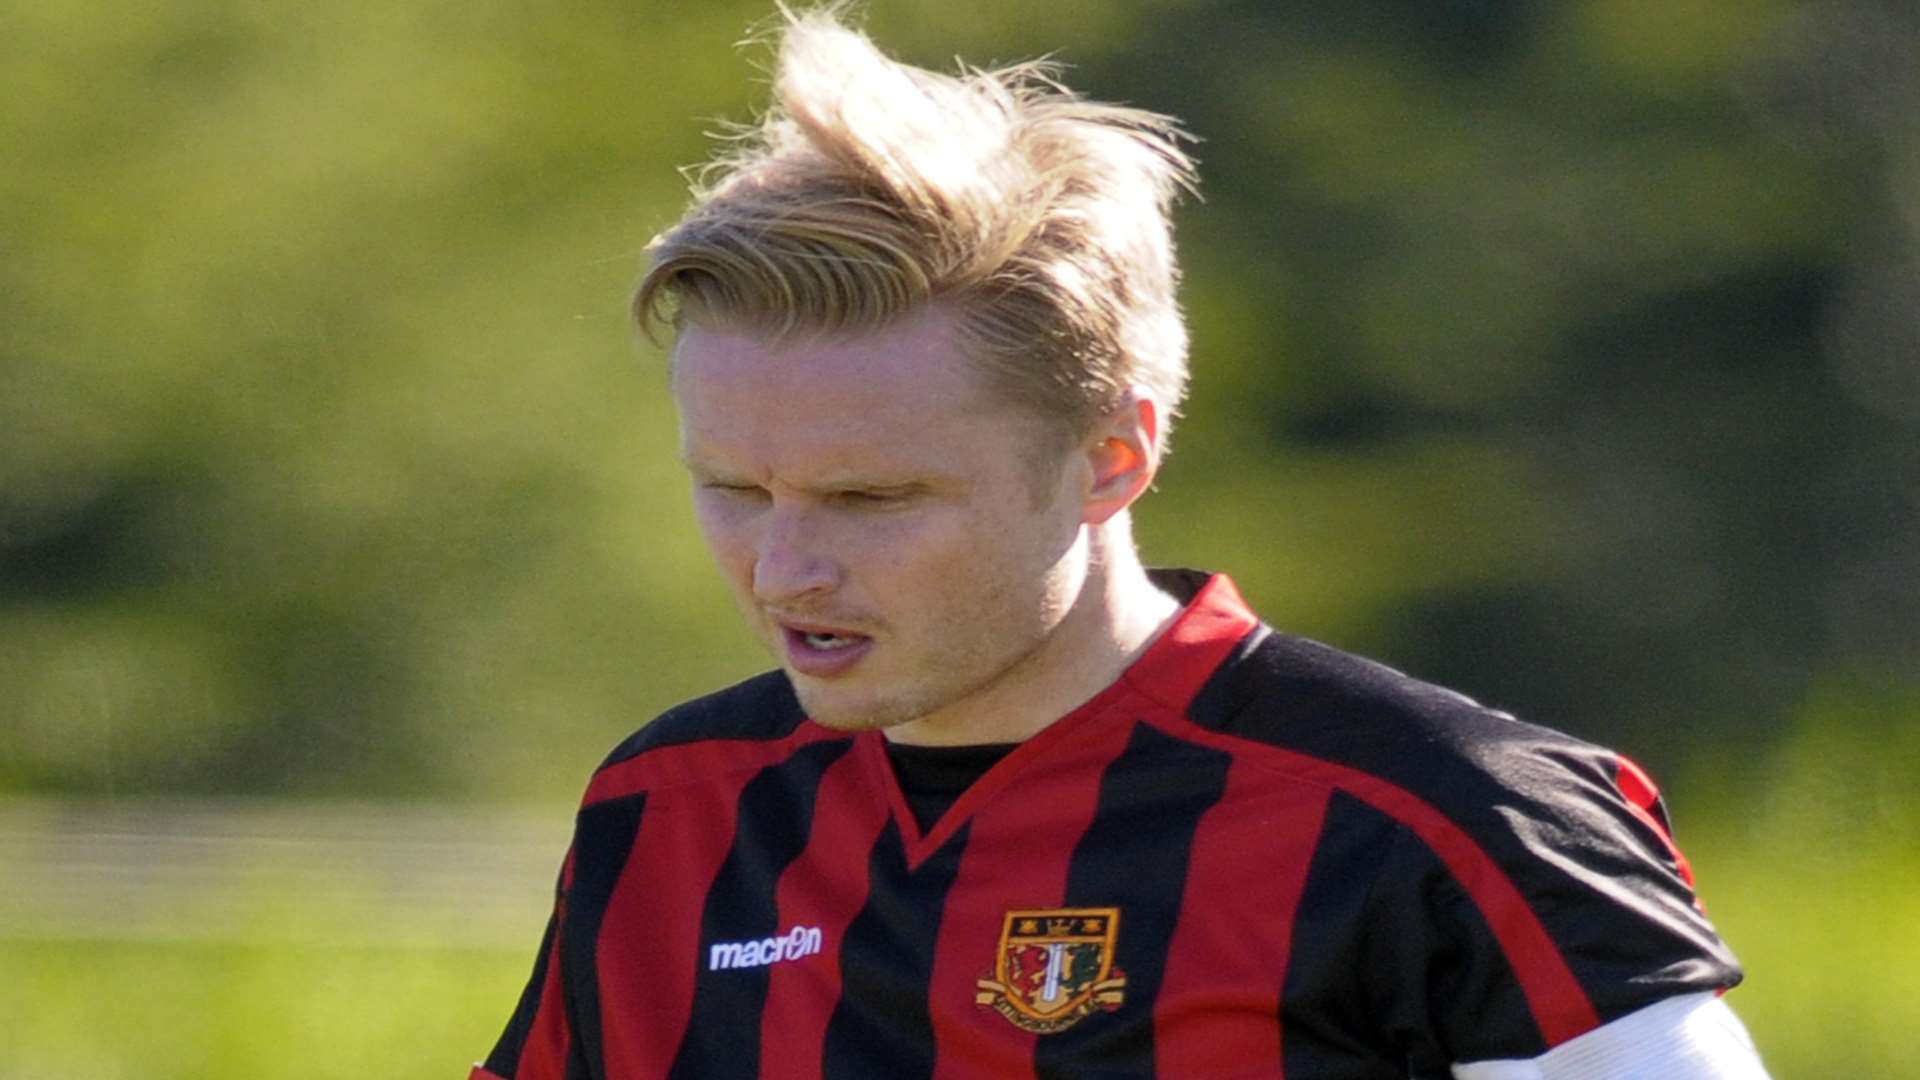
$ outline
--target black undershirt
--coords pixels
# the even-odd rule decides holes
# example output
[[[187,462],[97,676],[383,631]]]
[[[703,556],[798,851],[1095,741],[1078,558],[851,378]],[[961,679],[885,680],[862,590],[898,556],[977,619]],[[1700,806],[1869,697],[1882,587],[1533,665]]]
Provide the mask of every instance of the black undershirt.
[[[1016,747],[1019,743],[958,746],[913,746],[888,741],[886,745],[888,756],[903,794],[923,834],[929,831],[967,788]]]

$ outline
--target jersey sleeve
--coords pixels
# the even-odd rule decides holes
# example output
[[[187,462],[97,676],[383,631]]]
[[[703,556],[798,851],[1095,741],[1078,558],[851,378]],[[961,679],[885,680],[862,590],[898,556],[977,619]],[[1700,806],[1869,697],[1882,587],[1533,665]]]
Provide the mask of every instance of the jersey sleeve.
[[[1638,768],[1602,750],[1560,744],[1503,754],[1501,792],[1462,829],[1398,829],[1368,896],[1367,969],[1384,976],[1366,991],[1391,1040],[1404,1049],[1414,1075],[1444,1075],[1459,1062],[1536,1058],[1632,1014],[1675,997],[1724,991],[1740,981],[1741,971],[1707,919],[1693,889],[1691,871],[1672,842],[1657,791]]]
[[[556,895],[554,908],[542,938],[531,975],[508,1024],[485,1061],[473,1067],[468,1080],[566,1080],[570,1057],[579,1053],[567,1013],[561,950],[566,928],[567,886],[571,878],[572,858],[569,854]]]
[[[1453,1080],[1769,1080],[1746,1028],[1717,994],[1699,993],[1671,998],[1608,1023],[1533,1059],[1486,1061],[1454,1065]]]

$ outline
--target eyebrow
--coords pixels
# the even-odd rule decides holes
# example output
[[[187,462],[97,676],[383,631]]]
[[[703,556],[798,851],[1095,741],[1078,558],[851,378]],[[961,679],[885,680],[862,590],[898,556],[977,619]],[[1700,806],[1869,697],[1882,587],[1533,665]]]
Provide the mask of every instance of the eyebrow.
[[[685,471],[698,480],[729,480],[742,478],[740,474],[733,470],[700,457],[683,451],[676,454],[676,459]]]
[[[820,494],[854,491],[908,492],[950,489],[963,485],[965,476],[923,466],[919,468],[885,472],[869,472],[854,468],[828,471],[811,483],[800,485],[799,490]],[[706,457],[698,451],[681,447],[674,456],[680,465],[697,480],[760,484],[759,478]]]
[[[816,495],[829,495],[857,492],[896,494],[912,494],[937,491],[946,485],[943,477],[913,476],[867,476],[851,473],[842,473],[825,477],[814,483],[800,485],[797,490]],[[758,485],[761,481],[727,468],[713,465],[682,455],[679,460],[697,482],[737,483]]]
[[[697,448],[690,448],[683,443],[675,449],[675,458],[682,466],[690,469],[701,467],[714,467],[711,459]]]

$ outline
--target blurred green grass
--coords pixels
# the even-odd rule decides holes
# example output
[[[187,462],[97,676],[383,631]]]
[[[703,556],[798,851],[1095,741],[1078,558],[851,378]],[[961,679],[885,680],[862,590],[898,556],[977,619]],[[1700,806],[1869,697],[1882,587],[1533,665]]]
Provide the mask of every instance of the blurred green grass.
[[[0,942],[0,1015],[6,1016],[7,1034],[0,1042],[0,1076],[8,1080],[333,1080],[337,1078],[464,1078],[468,1065],[487,1054],[524,980],[534,936],[525,953],[425,947],[328,947],[220,943]]]
[[[1840,872],[1808,872],[1788,851],[1728,852],[1699,866],[1710,893],[1710,912],[1746,966],[1748,982],[1727,998],[1748,1025],[1776,1080],[1799,1077],[1899,1078],[1920,1076],[1913,1049],[1913,1033],[1920,1028],[1920,974],[1896,958],[1920,955],[1920,867],[1913,859],[1860,861]]]
[[[1748,983],[1728,997],[1750,1027],[1777,1078],[1820,1077],[1904,1078],[1920,1076],[1912,1035],[1920,1028],[1920,809],[1912,797],[1912,765],[1920,759],[1920,699],[1897,680],[1859,672],[1819,684],[1800,711],[1795,732],[1766,761],[1739,760],[1751,750],[1730,738],[1716,763],[1699,763],[1680,787],[1696,811],[1678,821],[1679,839],[1692,858],[1708,912],[1746,966]]]

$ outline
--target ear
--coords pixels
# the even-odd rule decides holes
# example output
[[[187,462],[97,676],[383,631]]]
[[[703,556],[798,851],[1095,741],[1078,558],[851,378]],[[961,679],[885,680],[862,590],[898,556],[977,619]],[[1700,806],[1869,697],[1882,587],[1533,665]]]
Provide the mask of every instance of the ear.
[[[1102,524],[1124,510],[1149,489],[1157,472],[1160,456],[1161,406],[1140,386],[1131,387],[1124,399],[1097,422],[1085,447],[1092,480],[1083,507],[1083,521],[1088,524]]]

